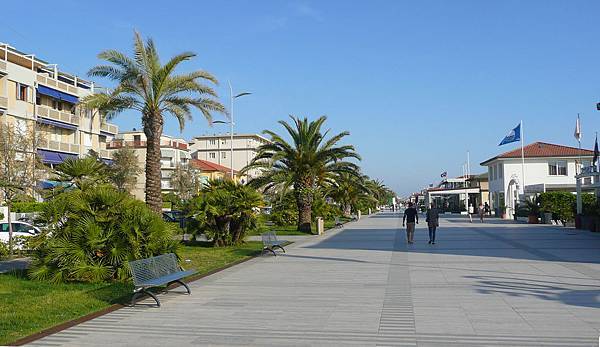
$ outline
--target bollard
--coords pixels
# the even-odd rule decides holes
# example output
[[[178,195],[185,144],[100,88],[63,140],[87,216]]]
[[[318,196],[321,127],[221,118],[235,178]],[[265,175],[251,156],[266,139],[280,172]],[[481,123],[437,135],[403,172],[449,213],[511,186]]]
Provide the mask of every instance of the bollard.
[[[361,218],[361,212],[362,211],[358,210],[357,215],[357,220],[360,220]]]
[[[371,215],[372,214],[372,210],[370,207],[368,210],[368,215]]]
[[[324,232],[324,221],[322,217],[317,217],[316,222],[317,220],[317,233],[318,235],[322,235]]]

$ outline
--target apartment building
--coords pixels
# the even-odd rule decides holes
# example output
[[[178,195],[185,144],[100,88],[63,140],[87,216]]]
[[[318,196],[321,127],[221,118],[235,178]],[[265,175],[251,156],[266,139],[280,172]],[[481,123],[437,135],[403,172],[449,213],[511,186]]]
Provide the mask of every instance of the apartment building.
[[[166,135],[162,135],[160,140],[161,144],[161,188],[164,193],[173,191],[171,184],[171,176],[178,165],[186,166],[191,158],[188,144],[186,140],[180,138],[176,138]],[[147,139],[143,131],[135,130],[120,133],[116,135],[115,139],[109,143],[107,148],[111,152],[123,147],[127,146],[133,149],[137,155],[139,166],[143,171],[139,174],[133,193],[139,200],[145,200],[145,174]]]
[[[199,170],[202,183],[206,183],[210,180],[218,180],[229,179],[231,174],[231,168],[227,167],[207,161],[203,160],[195,159],[191,159],[190,163],[193,167]],[[239,172],[234,170],[234,180],[237,181],[239,180]]]
[[[231,156],[231,138],[230,134],[215,134],[213,135],[204,135],[195,137],[189,142],[192,158],[210,162],[234,169],[235,171],[239,171],[249,164],[256,155],[258,147],[269,142],[269,140],[258,134],[234,134],[233,139],[233,163]],[[255,169],[248,172],[244,180],[260,175],[260,171]]]
[[[24,131],[37,133],[42,140],[36,150],[43,162],[50,166],[61,163],[65,158],[82,156],[88,154],[90,150],[97,152],[102,159],[110,160],[110,154],[106,146],[118,131],[118,126],[104,122],[98,112],[84,109],[77,105],[80,98],[94,93],[94,83],[60,70],[57,64],[51,64],[33,55],[22,52],[7,44],[0,43],[0,119],[7,122]]]

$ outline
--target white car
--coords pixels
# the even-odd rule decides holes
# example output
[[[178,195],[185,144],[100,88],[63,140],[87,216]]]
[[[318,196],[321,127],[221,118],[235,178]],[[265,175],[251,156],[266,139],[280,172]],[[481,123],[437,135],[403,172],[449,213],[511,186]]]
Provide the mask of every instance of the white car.
[[[13,237],[20,236],[33,236],[38,234],[42,231],[37,227],[28,223],[20,221],[13,221],[11,222],[13,229]],[[0,225],[0,241],[8,243],[9,239],[9,223],[3,221]]]

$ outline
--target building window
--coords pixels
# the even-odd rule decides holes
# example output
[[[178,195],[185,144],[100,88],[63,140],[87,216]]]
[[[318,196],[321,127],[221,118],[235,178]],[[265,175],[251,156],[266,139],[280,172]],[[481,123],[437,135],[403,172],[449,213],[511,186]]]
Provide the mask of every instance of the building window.
[[[17,83],[16,86],[17,90],[16,91],[17,100],[26,101],[28,100],[28,86],[24,84]]]
[[[549,175],[554,176],[567,176],[567,162],[565,161],[552,161],[548,163],[549,173]]]
[[[222,159],[226,159],[227,155],[227,153],[225,152],[221,152],[221,157]]]
[[[227,144],[227,140],[225,139],[221,139],[221,143],[222,145],[226,145]]]
[[[211,139],[210,142],[211,145],[216,145],[216,140],[215,139]]]
[[[56,100],[52,100],[52,105],[53,109],[57,110],[62,111],[62,103],[60,101]]]
[[[36,94],[36,105],[42,105],[41,96],[42,95]]]
[[[500,164],[498,166],[498,178],[501,179],[503,178],[503,166],[504,165]]]
[[[212,159],[216,159],[216,153],[214,152],[210,152],[209,154],[209,158]]]
[[[494,165],[490,166],[491,173],[490,178],[492,180],[496,180],[497,176],[496,178],[496,167],[497,166]]]

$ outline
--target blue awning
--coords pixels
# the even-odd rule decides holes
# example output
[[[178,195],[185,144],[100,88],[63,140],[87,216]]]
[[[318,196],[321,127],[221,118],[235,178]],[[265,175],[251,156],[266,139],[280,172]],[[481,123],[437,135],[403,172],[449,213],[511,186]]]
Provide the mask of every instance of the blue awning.
[[[37,182],[39,183],[37,184],[38,188],[43,189],[51,189],[59,187],[63,187],[66,188],[71,186],[72,184],[69,182],[64,182],[49,180],[42,180]]]
[[[65,159],[70,158],[77,158],[77,155],[65,153],[51,151],[39,149],[37,151],[39,156],[41,157],[43,163],[50,164],[58,164],[62,163]]]
[[[79,99],[75,96],[62,92],[58,90],[41,85],[38,85],[37,92],[41,94],[49,96],[59,100],[65,101],[73,104],[77,104]]]
[[[49,119],[43,118],[38,117],[36,122],[44,124],[58,127],[72,130],[76,130],[77,126],[71,124],[65,123],[62,122]]]

